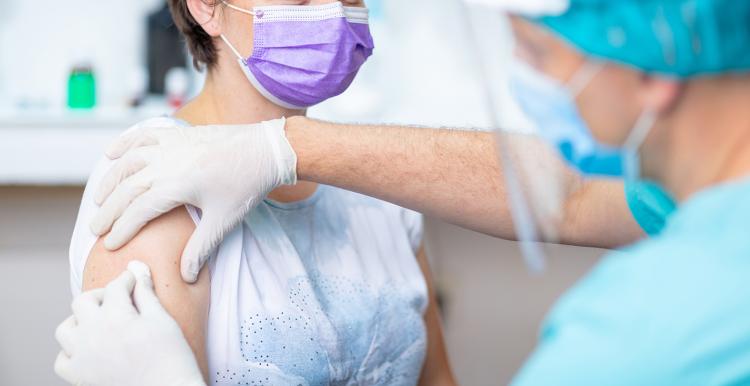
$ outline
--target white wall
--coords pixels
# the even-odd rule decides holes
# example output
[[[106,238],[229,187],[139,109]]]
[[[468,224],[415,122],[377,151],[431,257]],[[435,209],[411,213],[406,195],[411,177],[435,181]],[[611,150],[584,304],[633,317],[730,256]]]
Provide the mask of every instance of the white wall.
[[[376,48],[373,57],[366,63],[352,87],[341,96],[314,108],[309,112],[312,116],[340,120],[412,124],[442,127],[475,128],[489,128],[496,124],[510,130],[523,129],[527,123],[511,99],[507,89],[507,68],[512,48],[512,41],[507,21],[499,12],[480,7],[467,8],[462,0],[369,0],[382,2],[383,17],[370,21]],[[374,90],[375,97],[363,98],[370,89]],[[364,107],[357,103],[360,98],[368,103]]]

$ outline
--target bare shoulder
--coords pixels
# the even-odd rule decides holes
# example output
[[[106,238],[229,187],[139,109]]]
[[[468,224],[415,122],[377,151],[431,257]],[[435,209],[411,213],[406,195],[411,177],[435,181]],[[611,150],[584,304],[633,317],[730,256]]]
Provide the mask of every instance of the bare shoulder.
[[[185,208],[177,208],[153,221],[143,228],[139,234],[124,247],[116,251],[108,251],[103,244],[103,238],[98,239],[89,256],[84,273],[84,290],[102,287],[126,269],[128,262],[132,260],[142,260],[150,266],[154,275],[154,281],[157,286],[157,294],[160,288],[160,284],[166,284],[174,279],[180,279],[179,266],[181,253],[196,226]]]
[[[104,287],[126,269],[128,263],[132,260],[141,260],[151,268],[157,295],[165,308],[181,327],[202,368],[206,375],[205,340],[205,333],[210,295],[210,282],[207,269],[204,268],[195,284],[187,284],[182,280],[180,272],[180,257],[185,246],[195,228],[194,222],[185,208],[181,207],[173,210],[148,224],[132,241],[118,251],[109,251],[103,246],[103,237],[97,241],[90,253],[83,273],[83,289],[87,290]]]
[[[116,251],[107,251],[103,244],[103,237],[96,240],[93,247],[86,247],[86,243],[80,243],[85,246],[79,250],[79,259],[83,259],[88,254],[84,264],[82,286],[84,290],[102,287],[125,270],[129,261],[137,259],[143,261],[149,265],[154,275],[157,294],[168,286],[180,285],[187,290],[192,287],[183,284],[180,278],[180,256],[190,236],[195,229],[195,225],[185,207],[179,207],[161,216],[144,227],[135,238],[122,248]],[[88,233],[88,225],[98,208],[93,202],[93,193],[101,182],[105,173],[114,163],[105,157],[97,165],[88,182],[76,228],[81,228],[81,233]],[[161,125],[175,121],[170,118],[159,117],[142,121],[127,130]]]

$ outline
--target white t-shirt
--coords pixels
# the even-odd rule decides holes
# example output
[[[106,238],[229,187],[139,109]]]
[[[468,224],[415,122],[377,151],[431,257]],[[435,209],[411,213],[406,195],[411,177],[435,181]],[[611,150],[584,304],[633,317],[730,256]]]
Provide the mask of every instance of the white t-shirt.
[[[423,317],[428,301],[426,284],[415,255],[422,238],[422,219],[419,214],[379,200],[331,187],[321,186],[311,198],[293,203],[279,203],[267,200],[247,216],[241,225],[228,234],[209,263],[211,290],[207,337],[207,350],[211,385],[415,385],[418,381],[426,351],[426,333]],[[86,260],[97,239],[88,228],[97,208],[93,200],[93,192],[112,163],[104,158],[99,162],[87,185],[70,247],[71,283],[74,294],[80,293]],[[200,219],[199,209],[187,207],[196,224]],[[159,123],[152,120],[142,124]]]

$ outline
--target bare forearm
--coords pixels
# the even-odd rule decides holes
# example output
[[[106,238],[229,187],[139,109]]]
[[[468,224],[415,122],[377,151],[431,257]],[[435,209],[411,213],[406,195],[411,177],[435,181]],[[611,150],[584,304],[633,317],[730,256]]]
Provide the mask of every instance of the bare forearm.
[[[561,241],[567,244],[609,248],[614,248],[629,244],[646,236],[644,232],[633,217],[626,201],[623,182],[618,180],[597,180],[582,183],[580,189],[569,196],[566,201],[566,213],[565,224],[561,231]]]
[[[511,218],[504,201],[503,177],[496,158],[495,143],[490,133],[403,127],[340,125],[314,121],[304,118],[291,118],[287,124],[287,135],[298,156],[298,174],[301,179],[340,187],[395,203],[470,229],[500,237],[513,238],[513,228]]]
[[[383,199],[469,229],[506,239],[516,239],[503,172],[497,154],[497,145],[493,134],[484,132],[406,127],[344,125],[320,122],[301,117],[288,119],[287,135],[298,156],[298,174],[301,179],[335,186]],[[561,174],[563,219],[559,226],[559,239],[549,240],[568,244],[601,247],[617,247],[634,241],[643,236],[643,232],[633,219],[625,200],[622,182],[602,180],[583,181],[560,163],[558,158],[549,156],[549,149],[534,138],[517,134],[505,134],[507,155],[519,164],[532,162],[540,173],[526,171],[531,179],[541,179],[552,169]]]

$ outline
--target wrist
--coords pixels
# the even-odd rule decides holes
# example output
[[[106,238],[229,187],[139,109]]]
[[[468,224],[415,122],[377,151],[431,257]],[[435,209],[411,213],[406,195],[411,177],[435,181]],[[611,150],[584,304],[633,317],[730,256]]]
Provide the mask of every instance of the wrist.
[[[283,185],[295,185],[297,182],[297,156],[286,135],[285,129],[287,120],[284,118],[263,122],[263,128],[266,132],[269,145],[276,163],[278,175],[278,184]]]
[[[287,140],[296,155],[296,169],[297,177],[301,180],[310,180],[308,172],[310,169],[310,151],[311,139],[309,136],[309,127],[313,121],[304,116],[294,116],[286,119],[285,132]]]

